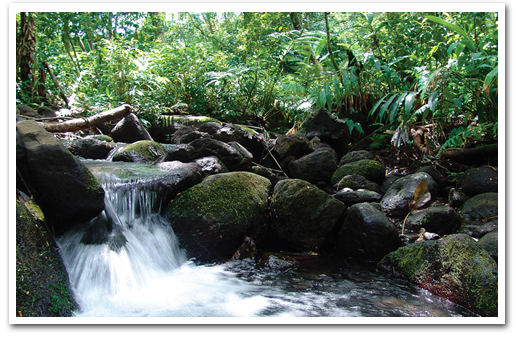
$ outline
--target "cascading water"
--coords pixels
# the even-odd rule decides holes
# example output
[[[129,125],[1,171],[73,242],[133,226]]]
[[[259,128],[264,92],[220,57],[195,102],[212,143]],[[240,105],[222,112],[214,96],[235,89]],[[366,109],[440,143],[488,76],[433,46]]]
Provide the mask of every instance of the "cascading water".
[[[378,317],[395,316],[472,316],[466,310],[409,284],[389,279],[372,272],[356,270],[347,270],[336,273],[314,272],[292,269],[282,271],[256,267],[254,261],[246,260],[211,266],[199,266],[188,260],[171,227],[160,214],[164,192],[144,177],[166,174],[140,164],[91,161],[87,163],[104,187],[106,208],[100,216],[89,223],[68,231],[59,241],[61,255],[68,272],[76,300],[81,307],[76,316],[97,317],[101,316],[118,317],[136,316],[153,317],[290,316],[330,316],[339,317],[362,316]],[[118,174],[105,173],[110,170]]]

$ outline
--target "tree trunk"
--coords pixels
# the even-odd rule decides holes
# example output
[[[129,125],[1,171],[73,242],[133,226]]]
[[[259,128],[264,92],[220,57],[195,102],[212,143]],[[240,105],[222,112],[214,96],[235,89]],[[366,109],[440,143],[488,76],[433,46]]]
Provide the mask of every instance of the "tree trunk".
[[[46,69],[51,77],[57,89],[59,90],[60,96],[64,101],[67,108],[69,107],[69,103],[68,99],[63,90],[56,79],[49,65],[45,60],[42,64]]]
[[[50,132],[71,132],[88,129],[98,126],[102,123],[115,120],[119,120],[123,118],[132,112],[132,106],[125,104],[119,107],[106,111],[105,111],[89,117],[72,119],[64,122],[54,123],[40,123],[44,129]]]
[[[20,33],[17,48],[17,58],[19,61],[19,77],[21,81],[25,86],[24,89],[28,91],[31,96],[32,96],[34,78],[34,74],[32,74],[32,67],[34,63],[34,57],[36,54],[36,38],[34,32],[36,26],[32,17],[27,18],[27,14],[22,11],[20,22]]]

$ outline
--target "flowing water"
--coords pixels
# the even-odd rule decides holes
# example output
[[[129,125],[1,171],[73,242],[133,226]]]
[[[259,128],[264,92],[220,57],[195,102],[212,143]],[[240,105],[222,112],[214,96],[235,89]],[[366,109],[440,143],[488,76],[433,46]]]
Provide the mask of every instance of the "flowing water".
[[[161,192],[148,180],[167,173],[147,165],[130,163],[115,163],[99,161],[84,161],[105,188],[106,211],[92,222],[68,231],[59,241],[61,254],[69,274],[75,297],[80,307],[75,316],[98,317],[289,317],[454,317],[474,316],[469,311],[406,282],[389,278],[375,272],[374,268],[358,268],[352,265],[317,259],[309,259],[298,267],[285,270],[275,270],[268,267],[258,267],[254,261],[248,259],[216,265],[197,265],[187,259],[171,227],[161,215]]]

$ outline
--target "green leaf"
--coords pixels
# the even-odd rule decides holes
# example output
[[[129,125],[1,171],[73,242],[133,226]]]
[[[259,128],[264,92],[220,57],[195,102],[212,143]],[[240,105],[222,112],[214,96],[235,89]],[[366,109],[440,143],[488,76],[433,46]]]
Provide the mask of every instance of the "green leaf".
[[[492,84],[496,76],[497,78],[498,74],[498,66],[494,66],[496,67],[485,77],[484,86],[484,90],[488,89]]]
[[[379,115],[379,120],[382,121],[385,111],[387,110],[389,106],[392,102],[397,96],[397,94],[393,94],[387,101],[387,102],[383,104],[380,110]]]
[[[414,103],[415,97],[418,93],[419,92],[412,92],[408,94],[405,99],[405,113],[407,116],[410,112],[412,108]]]
[[[387,94],[381,98],[372,109],[369,114],[369,116],[372,116],[380,105],[381,105],[384,100],[389,94]]]
[[[433,112],[435,111],[437,102],[438,100],[438,93],[439,92],[435,91],[430,94],[428,99],[429,109]]]
[[[408,94],[407,92],[403,92],[397,99],[393,105],[392,106],[389,118],[389,121],[392,122],[394,121],[395,117],[399,107],[404,99],[407,95]]]

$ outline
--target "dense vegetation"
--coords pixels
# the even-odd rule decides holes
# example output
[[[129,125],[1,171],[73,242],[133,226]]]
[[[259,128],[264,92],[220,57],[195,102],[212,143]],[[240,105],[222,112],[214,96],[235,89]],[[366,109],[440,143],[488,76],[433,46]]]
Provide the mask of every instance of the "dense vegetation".
[[[303,119],[310,107],[325,107],[336,116],[346,121],[351,130],[367,137],[371,147],[391,143],[399,147],[411,142],[408,126],[426,125],[433,129],[425,140],[426,153],[436,154],[448,147],[461,147],[468,143],[497,139],[498,115],[498,13],[482,12],[442,13],[297,13],[255,12],[233,13],[134,13],[42,12],[38,13],[19,13],[17,19],[17,104],[56,106],[67,106],[75,113],[89,115],[126,103],[131,104],[147,128],[157,122],[157,116],[180,103],[186,103],[190,114],[211,116],[222,120],[262,126],[266,131],[286,131]]]

